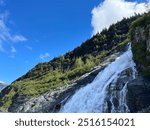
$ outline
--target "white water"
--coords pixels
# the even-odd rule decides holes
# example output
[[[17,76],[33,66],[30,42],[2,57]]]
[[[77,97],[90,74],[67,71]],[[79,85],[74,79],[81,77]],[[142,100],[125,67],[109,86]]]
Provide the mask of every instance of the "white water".
[[[128,106],[126,104],[127,82],[124,85],[122,89],[118,92],[115,91],[109,94],[109,90],[114,86],[121,73],[122,72],[127,69],[130,68],[132,68],[132,73],[133,79],[135,76],[135,64],[133,60],[132,59],[133,55],[132,57],[131,45],[130,45],[127,51],[124,53],[97,75],[93,82],[84,87],[77,91],[67,103],[61,108],[60,112],[69,113],[77,113],[77,112],[81,113],[81,112],[85,113],[90,112],[94,113],[99,112],[108,112],[108,105],[111,104],[111,106],[109,112],[129,112]],[[116,98],[118,101],[118,106],[116,107],[113,101]],[[109,98],[109,102],[107,101]]]

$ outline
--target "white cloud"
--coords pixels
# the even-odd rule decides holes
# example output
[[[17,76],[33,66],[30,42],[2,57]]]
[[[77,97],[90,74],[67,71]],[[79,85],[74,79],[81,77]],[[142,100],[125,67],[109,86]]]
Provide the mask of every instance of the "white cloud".
[[[9,57],[11,58],[15,58],[17,50],[16,49],[13,45],[11,48],[11,52],[10,50],[11,54]]]
[[[92,34],[96,34],[96,33],[101,31],[105,28],[108,28],[111,24],[115,23],[120,20],[124,17],[128,17],[132,16],[136,13],[143,13],[147,11],[146,3],[128,2],[130,1],[122,0],[104,0],[104,2],[99,4],[99,5],[92,10],[92,22],[93,30]]]
[[[31,51],[34,49],[30,46],[26,46],[27,49]]]
[[[0,16],[0,39],[2,42],[7,41],[9,41],[15,43],[26,41],[27,39],[23,36],[19,34],[16,34],[14,35],[10,33],[10,30],[6,25],[4,21],[6,21],[1,17],[4,17],[2,13]]]
[[[46,53],[40,55],[39,58],[42,60],[44,60],[50,57],[50,54],[46,52]]]
[[[16,43],[19,42],[23,42],[27,40],[25,37],[19,34],[20,35],[15,35],[11,37],[10,38],[11,41]]]
[[[11,49],[11,53],[16,53],[17,52],[15,47],[12,46]]]
[[[23,35],[19,34],[14,34],[11,30],[6,24],[8,22],[7,18],[8,20],[8,17],[9,13],[7,12],[3,12],[5,13],[0,14],[0,52],[4,52],[4,44],[11,45],[12,47],[12,44],[17,43],[23,42],[28,40],[27,39],[27,37],[26,39]],[[0,0],[0,2],[1,4],[1,0]]]

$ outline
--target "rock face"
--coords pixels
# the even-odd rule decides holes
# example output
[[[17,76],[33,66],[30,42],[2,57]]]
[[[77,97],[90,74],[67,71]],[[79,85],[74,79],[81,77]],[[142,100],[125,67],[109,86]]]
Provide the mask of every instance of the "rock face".
[[[92,82],[98,73],[105,67],[112,62],[118,57],[119,53],[115,53],[108,57],[98,66],[93,68],[90,73],[88,73],[84,75],[77,80],[72,83],[71,85],[67,85],[53,91],[50,91],[38,97],[34,98],[26,97],[22,95],[16,94],[14,98],[13,97],[13,102],[11,106],[9,107],[8,111],[11,112],[42,112],[40,113],[47,112],[58,112],[63,104],[79,89],[87,84]]]
[[[146,27],[146,29],[143,27],[136,27],[135,32],[134,38],[132,42],[133,42],[133,50],[134,58],[140,71],[142,74],[143,75],[147,77],[148,76],[150,76],[150,25]],[[146,33],[145,31],[148,31],[147,34],[147,36],[145,36],[145,32]]]
[[[131,33],[132,47],[134,58],[134,59],[137,64],[138,69],[141,74],[146,77],[149,77],[150,75],[150,13],[143,15],[143,17],[142,17],[136,21],[133,25]]]
[[[119,75],[117,76],[119,76],[117,80],[111,83],[108,88],[109,92],[108,90],[108,95],[106,99],[107,99],[107,106],[108,110],[105,112],[112,113],[116,113],[120,112],[118,113],[130,112],[130,109],[127,104],[128,103],[128,99],[126,95],[127,95],[128,91],[127,87],[129,82],[133,82],[131,81],[135,78],[133,68],[129,68],[125,70]]]
[[[135,21],[131,28],[131,32],[130,32],[132,44],[132,47],[134,59],[137,65],[138,75],[135,80],[134,80],[128,84],[128,105],[130,108],[131,112],[150,112],[149,105],[150,107],[150,12],[148,13],[143,15],[142,17]]]
[[[107,102],[108,111],[106,112],[111,112],[113,106],[113,112],[118,111],[116,112],[120,111],[120,112],[124,111],[132,113],[136,113],[138,112],[143,113],[148,112],[149,114],[150,110],[150,78],[146,78],[142,76],[138,73],[133,74],[132,68],[128,68],[121,73],[119,77],[115,83],[111,83],[109,87],[109,94],[107,94],[111,97],[113,97],[112,102]],[[127,84],[127,91],[123,93],[125,86],[126,82]],[[126,105],[124,106],[119,105],[124,103],[122,102],[126,102]]]
[[[141,111],[139,112],[144,112],[144,108],[145,110],[146,108],[148,113],[149,112],[150,109],[148,109],[147,108],[150,106],[150,79],[142,77],[143,76],[137,76],[136,79],[135,79],[128,83],[128,88],[127,99],[127,103],[130,110],[130,112],[136,112]]]

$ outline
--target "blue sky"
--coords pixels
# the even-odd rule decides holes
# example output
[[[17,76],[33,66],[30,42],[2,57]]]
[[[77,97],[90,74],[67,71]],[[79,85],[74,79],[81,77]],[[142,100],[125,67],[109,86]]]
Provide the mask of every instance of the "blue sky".
[[[99,0],[0,0],[0,80],[1,80],[7,83],[10,83],[16,79],[24,74],[37,64],[37,63],[47,61],[55,57],[63,54],[68,51],[73,49],[78,46],[84,41],[91,36],[94,28],[96,28],[95,23],[91,24],[92,20],[92,16],[98,21],[91,12],[95,8],[103,1]],[[138,0],[138,2],[143,2],[142,0]]]

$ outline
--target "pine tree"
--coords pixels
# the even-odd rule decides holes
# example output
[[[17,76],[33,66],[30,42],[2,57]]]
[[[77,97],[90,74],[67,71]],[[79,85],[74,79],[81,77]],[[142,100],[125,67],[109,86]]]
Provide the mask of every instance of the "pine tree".
[[[83,67],[84,63],[81,58],[81,57],[77,58],[76,57],[73,67],[74,69],[77,68]]]

